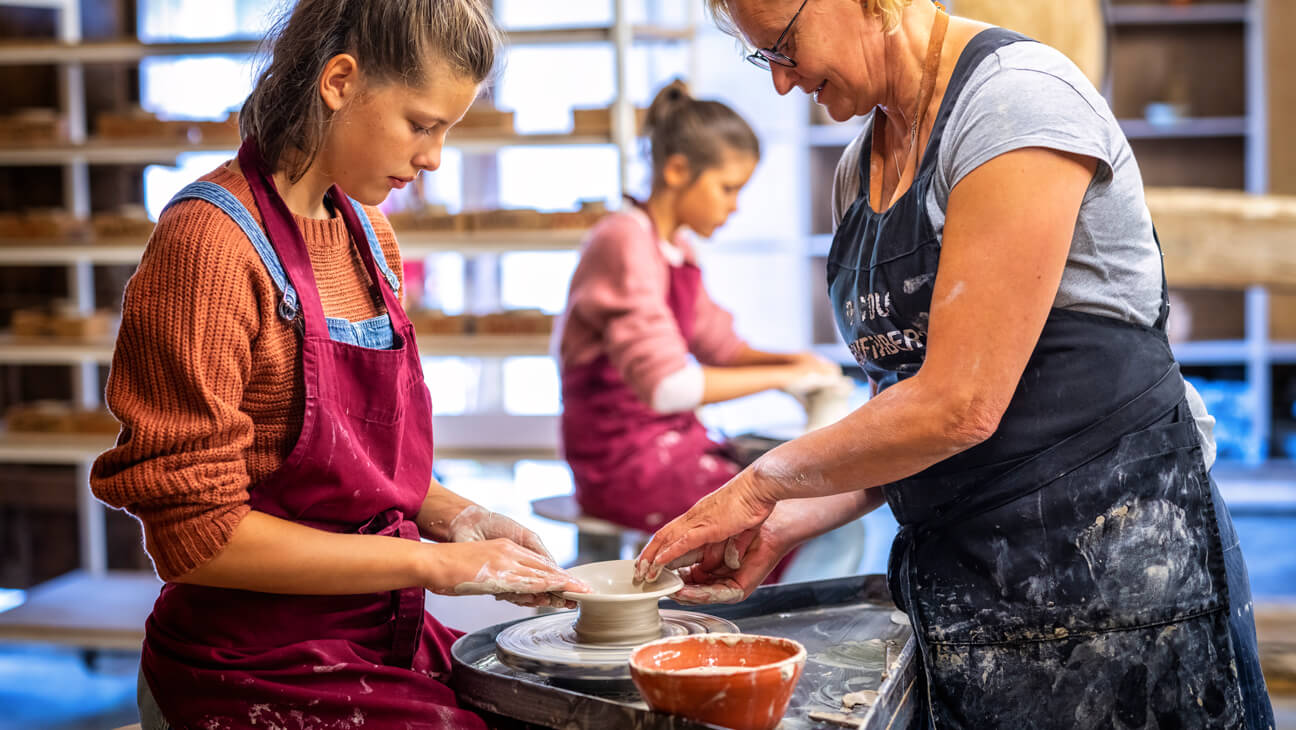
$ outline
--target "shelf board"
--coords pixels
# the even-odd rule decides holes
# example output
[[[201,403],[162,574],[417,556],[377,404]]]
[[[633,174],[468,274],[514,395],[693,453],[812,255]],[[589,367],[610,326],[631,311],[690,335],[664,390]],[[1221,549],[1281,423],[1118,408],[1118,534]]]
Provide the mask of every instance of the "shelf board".
[[[1246,117],[1212,117],[1188,118],[1167,124],[1155,124],[1143,119],[1121,119],[1120,124],[1127,138],[1132,140],[1147,139],[1201,138],[1218,137],[1245,137],[1248,133],[1248,121]]]
[[[440,253],[458,253],[468,255],[488,253],[529,252],[568,252],[582,247],[583,227],[557,231],[493,231],[478,233],[440,233],[420,231],[396,231],[401,253],[405,259],[414,259]],[[135,239],[116,239],[89,244],[58,239],[0,240],[0,266],[62,266],[82,262],[112,265],[123,263],[139,263],[146,242]]]
[[[1208,3],[1198,2],[1178,6],[1161,3],[1127,4],[1116,4],[1109,7],[1109,22],[1113,25],[1168,25],[1193,24],[1245,23],[1251,18],[1251,11],[1248,2],[1228,3]]]
[[[557,431],[557,416],[549,415],[532,416],[501,413],[472,413],[468,414],[434,416],[434,451],[437,459],[457,459],[509,463],[521,460],[552,460],[558,458]],[[115,435],[88,433],[37,433],[11,432],[0,429],[0,463],[63,465],[88,464],[115,444]],[[489,435],[489,443],[482,443],[483,434]]]
[[[586,229],[566,229],[562,230],[527,230],[472,233],[441,233],[412,230],[396,231],[403,258],[410,260],[441,253],[460,253],[466,255],[493,253],[545,251],[571,251],[579,249]],[[45,265],[64,265],[84,262],[103,265],[137,264],[144,250],[145,241],[134,239],[115,239],[92,243],[70,242],[64,239],[2,239],[0,243],[0,266]]]
[[[0,431],[0,463],[16,463],[62,465],[75,465],[91,462],[102,452],[113,446],[116,437],[105,434],[20,433]]]
[[[1225,365],[1245,363],[1251,357],[1251,345],[1245,340],[1226,340],[1224,341],[1197,341],[1173,343],[1172,348],[1178,361],[1184,365]],[[1266,360],[1272,364],[1296,364],[1296,343],[1270,341],[1263,346],[1261,353]]]
[[[0,364],[43,365],[69,365],[83,363],[111,364],[115,341],[112,337],[87,339],[67,338],[17,338],[7,333],[0,333]],[[469,357],[488,358],[548,355],[550,336],[543,334],[531,335],[427,335],[418,337],[418,346],[421,357]]]
[[[0,65],[23,65],[85,63],[133,63],[149,57],[206,55],[243,56],[255,54],[260,46],[260,39],[240,39],[160,42],[146,43],[131,38],[107,41],[92,41],[75,44],[67,44],[48,41],[0,41]],[[511,31],[506,34],[509,46],[611,42],[613,30],[609,27],[570,27],[562,28]],[[682,42],[690,40],[695,34],[694,28],[638,25],[631,30],[636,42]],[[62,6],[64,0],[39,0],[31,4]]]
[[[144,638],[144,627],[162,584],[153,574],[134,571],[110,571],[102,576],[80,571],[74,571],[29,589],[25,602],[7,611],[0,612],[0,640],[51,643],[85,648],[138,650]]]
[[[110,365],[115,341],[115,337],[89,338],[16,338],[10,333],[0,333],[0,364],[51,365],[73,364],[87,362]]]
[[[1288,460],[1271,460],[1252,466],[1227,460],[1216,462],[1211,471],[1230,510],[1236,513],[1243,511],[1250,513],[1282,511],[1287,513],[1296,511],[1296,462]]]
[[[0,0],[0,7],[19,7],[40,8],[61,10],[67,7],[69,3],[78,0]]]
[[[578,249],[587,229],[496,231],[465,233],[441,233],[397,229],[396,234],[403,258],[410,259],[437,253],[503,253],[519,251],[570,251]],[[4,254],[0,250],[0,261]]]
[[[125,39],[109,41],[89,41],[76,44],[68,44],[45,41],[0,41],[0,65],[28,65],[74,63],[125,63],[136,62],[146,57],[209,55],[251,55],[257,51],[260,41],[247,39],[210,41],[148,43]]]
[[[549,352],[550,335],[545,334],[534,335],[423,335],[418,337],[418,346],[420,357],[498,357],[547,356]]]
[[[194,144],[168,141],[108,141],[92,139],[83,144],[68,144],[26,147],[18,146],[0,146],[0,166],[43,165],[57,165],[82,162],[90,164],[173,164],[180,154],[198,152],[226,152],[232,155],[238,144],[230,141],[207,142]],[[515,146],[547,146],[612,145],[611,134],[521,134],[507,135],[474,133],[470,130],[452,132],[446,143],[447,147],[469,151],[486,151]]]
[[[93,244],[69,242],[63,239],[32,239],[28,240],[6,239],[0,245],[0,265],[64,265],[84,262],[95,264],[138,264],[144,249],[144,242],[136,240],[116,240]]]

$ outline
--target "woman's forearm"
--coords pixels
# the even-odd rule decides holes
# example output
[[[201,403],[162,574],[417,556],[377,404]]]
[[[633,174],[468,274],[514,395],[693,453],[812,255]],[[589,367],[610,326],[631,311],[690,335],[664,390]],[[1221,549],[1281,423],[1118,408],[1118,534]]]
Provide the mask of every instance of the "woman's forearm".
[[[821,497],[875,487],[905,478],[984,441],[997,428],[997,418],[971,406],[958,387],[935,387],[923,382],[921,373],[880,393],[842,420],[772,449],[753,465],[749,485],[756,498],[770,503],[786,499]]]
[[[340,595],[386,591],[424,584],[423,571],[427,556],[425,551],[436,546],[398,537],[330,533],[254,510],[246,515],[233,532],[228,543],[216,556],[179,578],[177,582],[236,589],[287,594]]]
[[[780,537],[784,538],[789,546],[795,546],[846,524],[874,510],[885,501],[881,490],[875,488],[855,490],[818,498],[784,500],[777,505],[767,522]]]

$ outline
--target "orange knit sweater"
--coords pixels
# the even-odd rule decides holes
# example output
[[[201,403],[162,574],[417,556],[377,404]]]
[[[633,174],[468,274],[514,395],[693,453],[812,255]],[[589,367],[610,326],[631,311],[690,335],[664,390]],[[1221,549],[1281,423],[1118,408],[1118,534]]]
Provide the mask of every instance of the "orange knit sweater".
[[[98,457],[90,473],[94,496],[139,518],[144,528],[145,546],[161,578],[171,581],[219,553],[248,508],[249,489],[280,466],[299,436],[304,403],[299,334],[275,314],[279,295],[267,270],[244,233],[230,217],[206,201],[186,200],[165,210],[124,294],[122,323],[107,384],[106,403],[124,426],[115,447]],[[305,240],[326,315],[356,321],[383,313],[368,295],[370,281],[341,217],[319,220],[294,216]],[[394,233],[385,217],[375,208],[366,208],[390,267],[400,276],[402,268]],[[203,177],[230,190],[261,221],[244,176],[223,166]]]

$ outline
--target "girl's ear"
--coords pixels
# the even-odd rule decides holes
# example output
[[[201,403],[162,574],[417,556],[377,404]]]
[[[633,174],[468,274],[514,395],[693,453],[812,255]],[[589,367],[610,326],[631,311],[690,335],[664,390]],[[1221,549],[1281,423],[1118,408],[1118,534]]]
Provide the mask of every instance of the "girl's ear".
[[[352,55],[344,53],[333,57],[326,63],[319,81],[319,91],[326,106],[333,112],[340,110],[347,99],[357,93],[360,81],[358,63]]]
[[[686,187],[694,178],[692,167],[687,158],[682,154],[677,153],[669,156],[666,161],[662,171],[662,179],[668,188],[675,189]]]

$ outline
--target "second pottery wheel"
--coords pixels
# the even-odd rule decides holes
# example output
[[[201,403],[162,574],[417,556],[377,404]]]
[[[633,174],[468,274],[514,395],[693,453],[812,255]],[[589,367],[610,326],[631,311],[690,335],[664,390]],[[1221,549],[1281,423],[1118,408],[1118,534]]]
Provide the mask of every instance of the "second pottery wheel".
[[[658,611],[658,598],[676,592],[684,583],[672,573],[664,572],[659,580],[650,584],[633,584],[633,560],[621,560],[574,567],[570,572],[587,583],[595,591],[590,594],[565,593],[563,597],[580,602],[579,612],[567,611],[547,614],[509,626],[496,636],[496,654],[501,662],[514,668],[571,682],[629,681],[628,659],[631,652],[639,645],[658,638],[703,633],[738,632],[737,627],[725,620],[705,614],[674,610]]]

